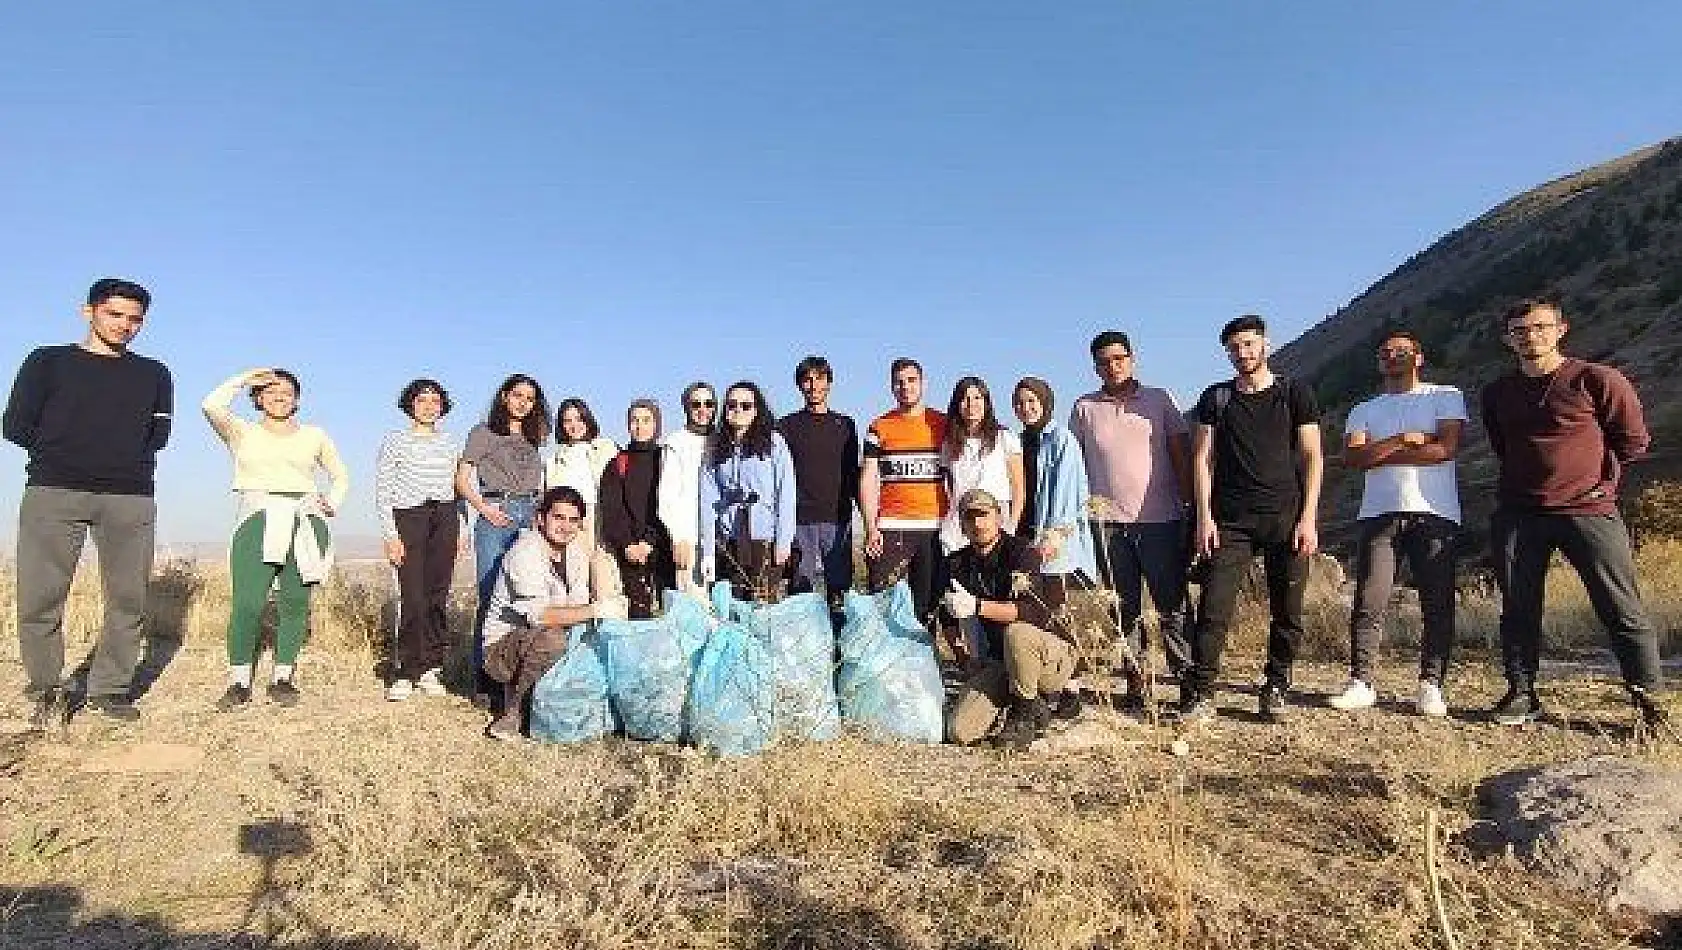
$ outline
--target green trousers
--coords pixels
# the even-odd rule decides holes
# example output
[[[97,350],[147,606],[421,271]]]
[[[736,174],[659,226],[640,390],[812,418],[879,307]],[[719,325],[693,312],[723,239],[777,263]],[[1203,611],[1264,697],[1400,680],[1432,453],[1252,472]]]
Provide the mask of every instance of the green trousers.
[[[263,561],[263,538],[267,516],[259,510],[237,527],[231,542],[229,560],[232,583],[232,605],[227,636],[229,664],[238,666],[255,663],[262,617],[271,585],[275,590],[277,621],[274,649],[274,663],[294,665],[303,643],[307,628],[311,587],[303,582],[298,571],[295,552],[289,548],[283,566]],[[308,517],[319,544],[327,546],[329,534],[325,520],[315,516]]]

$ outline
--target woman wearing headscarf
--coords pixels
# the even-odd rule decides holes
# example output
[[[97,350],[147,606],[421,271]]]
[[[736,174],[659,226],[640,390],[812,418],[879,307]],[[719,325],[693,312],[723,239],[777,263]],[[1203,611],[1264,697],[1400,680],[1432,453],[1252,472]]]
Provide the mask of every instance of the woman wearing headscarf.
[[[659,443],[661,421],[659,405],[651,399],[641,398],[632,401],[627,411],[628,443],[603,470],[599,491],[601,543],[613,557],[618,568],[630,619],[646,619],[658,615],[661,592],[676,586],[670,534],[660,519],[658,503],[663,451]]]

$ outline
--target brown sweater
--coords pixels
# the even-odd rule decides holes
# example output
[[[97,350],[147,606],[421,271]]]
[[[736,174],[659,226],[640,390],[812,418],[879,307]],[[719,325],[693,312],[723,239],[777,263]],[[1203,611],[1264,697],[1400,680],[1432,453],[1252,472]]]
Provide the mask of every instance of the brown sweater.
[[[1613,514],[1623,465],[1643,458],[1650,442],[1639,398],[1630,381],[1612,367],[1570,358],[1550,375],[1533,377],[1513,372],[1485,386],[1482,396],[1482,420],[1490,442],[1501,463],[1497,494],[1499,506],[1505,509],[1579,515]]]

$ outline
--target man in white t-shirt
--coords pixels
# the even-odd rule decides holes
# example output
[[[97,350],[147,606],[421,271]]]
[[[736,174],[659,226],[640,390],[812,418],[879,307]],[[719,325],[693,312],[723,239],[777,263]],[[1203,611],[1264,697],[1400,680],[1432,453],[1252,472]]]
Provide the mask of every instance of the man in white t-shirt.
[[[1421,715],[1443,716],[1448,713],[1442,690],[1454,636],[1455,538],[1461,518],[1454,461],[1467,415],[1463,394],[1455,387],[1421,382],[1419,373],[1425,359],[1418,338],[1406,330],[1391,330],[1379,342],[1377,354],[1384,392],[1353,407],[1346,421],[1344,465],[1365,471],[1357,565],[1357,586],[1351,620],[1351,681],[1342,693],[1329,700],[1334,708],[1352,710],[1374,706],[1373,668],[1394,583],[1398,556],[1407,559],[1419,595],[1424,629],[1416,704]]]

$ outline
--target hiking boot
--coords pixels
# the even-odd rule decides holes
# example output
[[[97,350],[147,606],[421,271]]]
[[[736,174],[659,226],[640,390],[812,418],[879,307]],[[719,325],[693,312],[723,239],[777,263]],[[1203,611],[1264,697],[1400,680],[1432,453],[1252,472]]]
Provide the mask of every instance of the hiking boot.
[[[294,707],[301,701],[301,693],[289,678],[272,682],[267,688],[266,693],[269,702],[285,707]]]
[[[1078,718],[1083,708],[1083,700],[1080,692],[1077,688],[1064,690],[1059,693],[1055,704],[1050,713],[1051,718],[1063,721],[1071,721]]]
[[[125,695],[97,695],[88,697],[85,703],[85,708],[99,714],[105,718],[117,722],[135,722],[141,718],[141,712]]]
[[[1217,717],[1217,710],[1212,696],[1200,693],[1195,693],[1182,696],[1177,708],[1178,719],[1181,724],[1188,727],[1198,726],[1214,722]]]
[[[386,700],[393,702],[401,702],[409,699],[414,691],[414,687],[410,680],[401,678],[394,680],[386,689]]]
[[[417,692],[427,696],[445,696],[448,690],[442,680],[442,670],[435,667],[427,670],[415,681],[414,687]]]
[[[1287,697],[1288,688],[1280,684],[1269,683],[1261,687],[1258,703],[1260,718],[1274,722],[1281,722],[1291,717],[1292,710]]]
[[[1125,692],[1116,699],[1116,708],[1122,713],[1141,715],[1147,713],[1149,706],[1149,696],[1148,681],[1142,672],[1130,669],[1125,675]]]
[[[62,726],[67,722],[69,715],[67,696],[63,689],[57,686],[45,688],[35,700],[29,720],[29,728],[33,731],[43,731],[54,726]]]
[[[1436,683],[1427,679],[1422,679],[1419,683],[1416,698],[1416,709],[1420,716],[1435,718],[1442,718],[1448,716],[1448,708],[1441,687]]]
[[[1490,712],[1490,717],[1495,723],[1506,726],[1520,726],[1542,718],[1543,708],[1538,696],[1532,687],[1520,684],[1513,684],[1508,691],[1497,703]]]
[[[1633,702],[1637,708],[1643,727],[1654,730],[1662,730],[1670,724],[1670,716],[1644,687],[1630,686],[1629,691]]]
[[[235,683],[229,685],[223,694],[215,703],[215,707],[218,711],[227,712],[249,704],[252,698],[252,692],[250,686]]]
[[[1006,722],[996,738],[996,744],[1001,747],[1020,751],[1029,748],[1034,740],[1040,737],[1050,717],[1050,711],[1039,698],[1029,700],[1018,699],[1011,709]]]
[[[1347,711],[1369,708],[1377,704],[1377,693],[1370,684],[1360,679],[1351,679],[1342,692],[1328,699],[1328,704],[1331,708]]]

